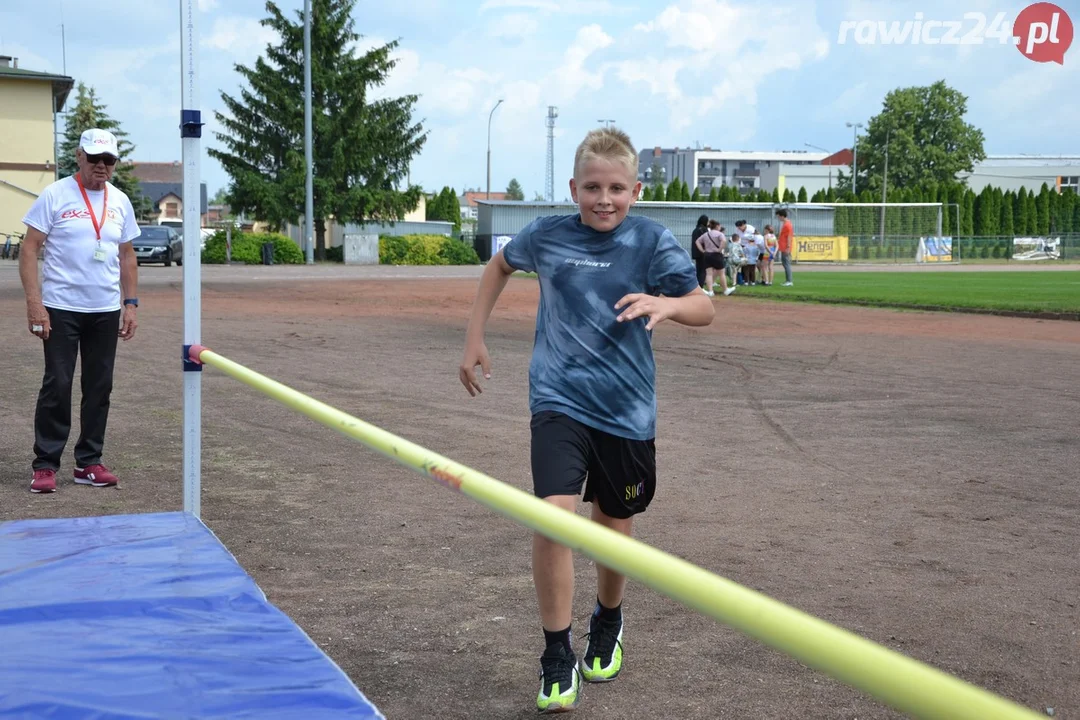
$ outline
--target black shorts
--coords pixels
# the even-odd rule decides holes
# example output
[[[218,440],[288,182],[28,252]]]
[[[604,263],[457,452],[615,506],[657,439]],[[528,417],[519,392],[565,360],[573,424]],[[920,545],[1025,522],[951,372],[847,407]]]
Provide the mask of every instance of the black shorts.
[[[535,414],[531,421],[531,460],[535,495],[542,498],[553,495],[579,495],[584,484],[583,502],[597,502],[601,511],[611,517],[624,519],[645,511],[654,494],[656,482],[655,440],[638,441],[619,437],[587,426],[559,412],[542,411]]]
[[[719,269],[724,269],[726,264],[724,255],[719,252],[711,252],[704,255],[703,263],[706,268]]]

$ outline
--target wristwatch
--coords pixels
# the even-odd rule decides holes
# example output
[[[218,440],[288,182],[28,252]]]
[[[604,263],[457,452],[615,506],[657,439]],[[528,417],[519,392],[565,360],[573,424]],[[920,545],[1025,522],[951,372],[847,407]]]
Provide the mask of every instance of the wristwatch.
[[[124,306],[131,305],[137,308],[139,304],[138,298],[128,298],[123,300]]]

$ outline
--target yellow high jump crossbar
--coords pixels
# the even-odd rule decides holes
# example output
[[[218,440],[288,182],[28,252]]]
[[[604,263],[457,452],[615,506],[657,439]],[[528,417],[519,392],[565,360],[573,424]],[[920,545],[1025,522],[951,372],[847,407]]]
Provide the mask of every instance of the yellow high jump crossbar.
[[[213,367],[284,404],[398,462],[431,477],[518,522],[680,602],[765,643],[913,717],[939,720],[1035,720],[1045,716],[916,660],[798,610],[667,553],[566,510],[345,413],[249,369],[199,345],[190,346],[189,359]]]

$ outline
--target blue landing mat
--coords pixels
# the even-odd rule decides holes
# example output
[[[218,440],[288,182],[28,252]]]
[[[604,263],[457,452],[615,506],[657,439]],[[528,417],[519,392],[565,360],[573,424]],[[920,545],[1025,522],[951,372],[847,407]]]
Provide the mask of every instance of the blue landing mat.
[[[382,714],[288,616],[269,603],[262,591],[202,521],[182,512],[18,521],[0,524],[0,717],[81,719],[218,718],[357,718],[385,720]]]

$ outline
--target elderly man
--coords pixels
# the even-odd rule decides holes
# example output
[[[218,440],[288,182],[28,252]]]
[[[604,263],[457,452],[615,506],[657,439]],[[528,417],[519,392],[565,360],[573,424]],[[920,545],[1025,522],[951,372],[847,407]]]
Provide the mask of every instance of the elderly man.
[[[56,476],[71,426],[71,395],[76,359],[81,352],[82,374],[81,433],[74,449],[74,482],[97,487],[115,486],[118,480],[101,462],[112,387],[117,338],[132,339],[137,326],[137,261],[130,242],[140,233],[129,197],[109,182],[119,158],[116,136],[106,130],[90,129],[82,134],[76,154],[78,172],[48,185],[23,219],[27,227],[20,258],[20,275],[26,298],[28,330],[44,342],[44,377],[36,405],[32,493],[50,493],[56,491]],[[44,246],[42,281],[38,280],[38,256]]]

